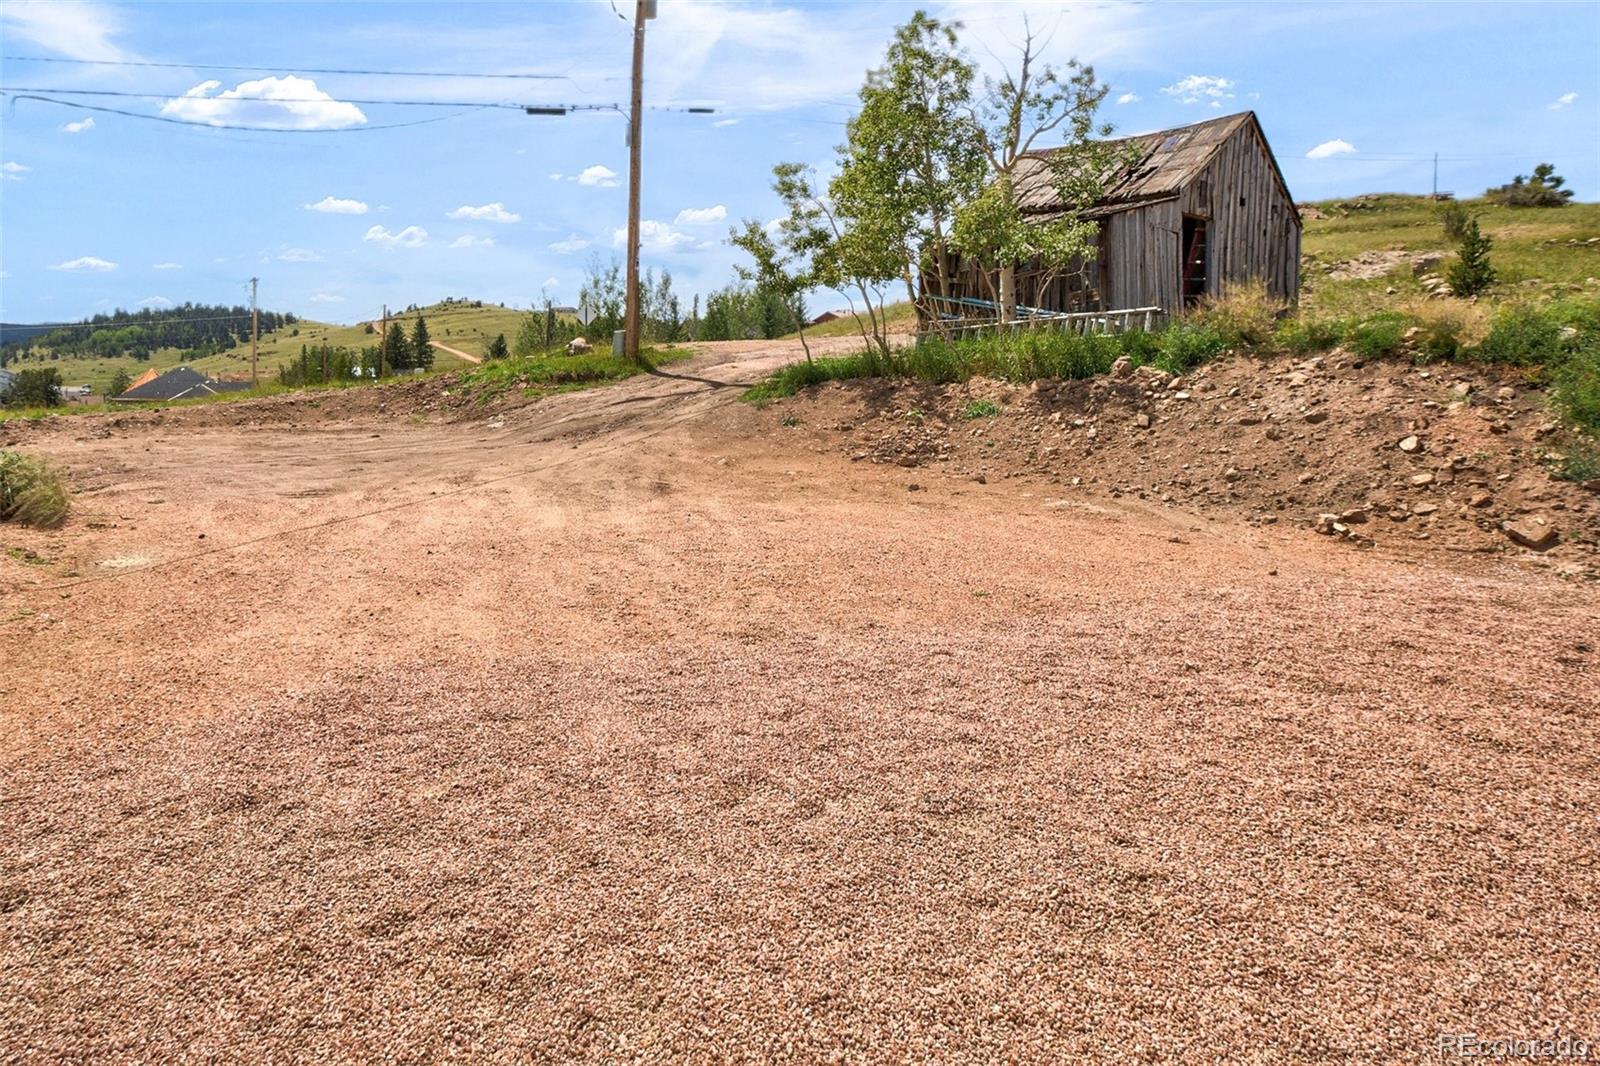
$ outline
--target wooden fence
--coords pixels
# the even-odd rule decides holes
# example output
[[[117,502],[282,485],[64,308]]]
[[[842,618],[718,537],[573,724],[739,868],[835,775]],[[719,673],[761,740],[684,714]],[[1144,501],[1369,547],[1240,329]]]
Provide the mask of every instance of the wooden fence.
[[[1150,307],[1066,313],[1018,305],[1013,309],[1015,317],[1003,321],[998,305],[991,301],[969,298],[924,297],[940,309],[936,321],[922,323],[918,331],[918,338],[933,336],[956,338],[987,335],[1000,332],[1019,333],[1044,329],[1075,333],[1080,335],[1098,333],[1152,332],[1166,326],[1168,313],[1160,307]]]

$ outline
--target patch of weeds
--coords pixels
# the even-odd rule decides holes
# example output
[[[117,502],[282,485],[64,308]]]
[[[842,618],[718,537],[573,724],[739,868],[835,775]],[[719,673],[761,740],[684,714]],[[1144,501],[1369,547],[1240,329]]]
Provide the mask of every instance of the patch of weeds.
[[[799,417],[791,413],[785,415],[780,421],[780,425],[786,428],[792,428],[797,427],[800,423]]]
[[[42,460],[11,451],[0,451],[0,521],[13,521],[42,528],[55,528],[64,523],[70,510],[70,501],[65,485],[57,472]]]
[[[962,413],[962,417],[967,420],[973,420],[997,417],[1000,412],[1000,407],[994,401],[987,399],[974,399],[967,404]]]
[[[1562,324],[1555,314],[1546,309],[1527,306],[1507,307],[1496,316],[1486,337],[1470,354],[1474,360],[1518,366],[1545,366],[1559,361],[1563,355]]]
[[[1349,332],[1345,342],[1358,354],[1368,360],[1390,357],[1399,353],[1405,345],[1405,332],[1412,323],[1408,316],[1399,312],[1388,311],[1378,313],[1359,320]]]
[[[1328,318],[1306,318],[1293,319],[1281,325],[1277,334],[1278,343],[1292,354],[1305,355],[1329,351],[1339,345],[1344,338],[1345,326],[1341,320]]]
[[[1576,483],[1585,483],[1600,479],[1600,446],[1586,441],[1574,441],[1556,465],[1554,472],[1557,477]]]
[[[911,409],[904,413],[903,418],[907,421],[918,424],[920,424],[926,420],[926,415],[918,409]]]
[[[30,549],[12,547],[5,550],[8,556],[26,565],[39,566],[49,565],[50,560]]]
[[[1555,372],[1552,396],[1555,405],[1566,421],[1591,437],[1600,437],[1600,338],[1593,338],[1567,358]]]
[[[462,374],[462,385],[482,404],[513,389],[555,391],[562,391],[625,379],[639,373],[688,358],[690,353],[647,351],[642,351],[640,363],[618,358],[608,353],[573,356],[553,355],[490,360]]]

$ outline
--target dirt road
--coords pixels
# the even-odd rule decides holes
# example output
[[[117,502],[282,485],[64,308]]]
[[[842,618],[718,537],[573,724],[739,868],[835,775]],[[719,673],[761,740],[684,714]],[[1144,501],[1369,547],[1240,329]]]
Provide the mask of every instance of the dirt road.
[[[444,344],[437,341],[429,341],[430,345],[435,348],[457,357],[471,364],[481,364],[482,360],[480,357],[472,355],[461,350]]]
[[[1247,528],[1018,480],[986,485],[850,461],[811,428],[735,402],[739,388],[796,351],[731,343],[666,372],[461,422],[398,401],[359,411],[306,401],[53,424],[15,432],[73,471],[80,513],[60,534],[5,532],[0,577],[0,1059],[330,1058],[885,1060],[1423,1058],[1442,1032],[1600,1037],[1595,661],[1600,619],[1592,589],[1509,567],[1468,570],[1354,552],[1298,530]]]

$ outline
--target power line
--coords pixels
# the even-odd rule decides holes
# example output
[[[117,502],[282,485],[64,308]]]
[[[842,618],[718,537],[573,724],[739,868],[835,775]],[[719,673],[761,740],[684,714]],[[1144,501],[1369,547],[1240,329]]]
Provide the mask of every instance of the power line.
[[[405,122],[335,128],[305,129],[198,122],[71,101],[60,100],[38,95],[12,95],[12,101],[31,100],[77,109],[143,119],[192,128],[257,132],[302,134],[355,133],[394,129],[422,125],[459,117],[475,110],[480,110],[489,105],[460,104],[463,110],[450,114]]]
[[[131,326],[141,326],[149,323],[133,318],[140,312],[123,312],[124,319],[118,320],[114,313],[111,317],[114,321],[97,323],[86,320],[50,323],[23,323],[9,324],[36,328],[74,328],[97,329]],[[156,319],[157,323],[164,325],[168,324],[240,320],[249,318],[250,308],[245,308],[238,314],[175,319],[171,318]]]
[[[237,65],[233,64],[182,63],[121,60],[93,60],[69,58],[7,55],[0,58],[6,61],[108,66],[206,70],[222,70],[261,73],[304,73],[372,76],[426,77],[464,79],[557,80],[576,81],[570,75],[542,73],[508,73],[412,71]],[[600,80],[618,80],[609,76]]]

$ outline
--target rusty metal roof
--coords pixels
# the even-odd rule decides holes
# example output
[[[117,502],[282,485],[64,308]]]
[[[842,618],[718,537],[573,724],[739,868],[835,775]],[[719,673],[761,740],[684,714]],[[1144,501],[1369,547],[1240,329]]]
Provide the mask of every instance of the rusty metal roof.
[[[1117,139],[1112,142],[1138,145],[1136,161],[1108,184],[1108,193],[1087,215],[1101,217],[1140,205],[1170,199],[1199,176],[1225,141],[1244,125],[1257,123],[1253,112],[1246,111],[1189,125]],[[1020,207],[1024,214],[1048,217],[1061,207],[1046,159],[1058,149],[1043,149],[1031,153],[1018,164],[1015,183]]]

